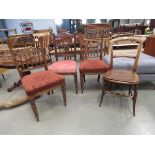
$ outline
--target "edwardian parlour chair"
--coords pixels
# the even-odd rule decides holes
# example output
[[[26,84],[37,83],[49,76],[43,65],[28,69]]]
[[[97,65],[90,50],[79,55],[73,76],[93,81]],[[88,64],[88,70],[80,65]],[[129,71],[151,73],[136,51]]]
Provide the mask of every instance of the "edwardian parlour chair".
[[[10,42],[9,38],[7,41],[9,49],[12,54],[17,69],[21,78],[21,82],[24,89],[27,95],[28,99],[31,103],[31,107],[37,121],[39,121],[39,117],[35,101],[38,97],[47,92],[49,94],[50,91],[57,87],[61,87],[62,89],[63,98],[65,106],[66,106],[66,93],[65,80],[64,76],[60,75],[57,74],[51,71],[47,70],[47,60],[46,62],[47,57],[43,38],[39,38],[39,44],[37,41],[37,45],[36,47],[28,46],[30,47],[20,48],[13,48],[13,42]],[[37,71],[39,72],[29,74],[24,76],[24,74],[22,73],[28,72],[32,72],[30,71],[44,67],[46,71]]]
[[[110,41],[109,49],[110,59],[110,70],[103,74],[103,85],[101,99],[99,107],[100,106],[101,106],[103,99],[104,95],[107,93],[109,93],[113,95],[118,95],[127,97],[131,97],[133,102],[133,116],[135,116],[135,108],[138,90],[137,90],[139,82],[139,78],[136,72],[138,63],[139,55],[140,57],[140,52],[142,51],[143,41],[138,38],[134,37],[119,37],[121,38],[117,38]],[[131,63],[128,69],[129,70],[125,69],[114,68],[116,62],[120,61],[119,57],[123,57],[125,59],[129,59]],[[112,87],[115,83],[115,85],[121,85],[119,86],[125,85],[129,87],[129,91],[128,94],[123,93],[114,91],[112,91]],[[137,44],[136,48],[134,49],[114,50],[113,49],[114,47],[120,44],[122,45],[125,44],[125,46],[127,42],[132,44],[134,43]]]
[[[58,38],[56,38],[54,34],[54,45],[55,53],[54,53],[56,58],[56,62],[48,66],[48,69],[58,74],[63,75],[70,75],[74,76],[75,90],[76,93],[78,93],[78,89],[77,74],[77,64],[75,60],[76,60],[76,35],[71,35],[65,34]],[[64,58],[64,60],[57,60],[61,57],[62,58]],[[74,60],[71,59],[74,58]]]
[[[109,69],[109,66],[103,62],[103,53],[105,54],[106,49],[107,51],[107,45],[109,41],[110,32],[110,28],[109,24],[107,27],[98,26],[98,27],[95,25],[90,26],[90,25],[84,28],[84,34],[79,34],[80,45],[80,49],[82,60],[80,63],[80,69],[79,67],[80,75],[81,90],[83,94],[83,92],[85,79],[85,75],[98,75],[98,82],[100,78],[100,74],[104,73],[105,72]]]

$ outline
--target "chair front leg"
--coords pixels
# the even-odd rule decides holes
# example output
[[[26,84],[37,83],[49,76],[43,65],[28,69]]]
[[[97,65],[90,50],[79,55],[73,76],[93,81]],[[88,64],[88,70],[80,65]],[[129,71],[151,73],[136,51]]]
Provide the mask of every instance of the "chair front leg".
[[[137,90],[138,86],[137,85],[133,85],[133,95],[132,99],[133,103],[133,116],[135,116],[135,109],[137,97],[138,92],[138,88]]]
[[[75,89],[76,94],[78,94],[78,83],[77,78],[77,74],[75,74],[74,77]]]
[[[97,82],[98,81],[99,83],[100,78],[100,74],[98,74]]]
[[[66,97],[66,84],[65,81],[62,85],[62,92],[64,103],[65,107],[66,105],[67,100]]]
[[[83,76],[84,76],[81,72],[80,74],[80,79],[81,89],[82,95],[83,93],[84,85],[84,81]]]
[[[32,99],[31,102],[31,107],[37,121],[39,122],[39,117],[37,109],[35,102],[35,99]]]

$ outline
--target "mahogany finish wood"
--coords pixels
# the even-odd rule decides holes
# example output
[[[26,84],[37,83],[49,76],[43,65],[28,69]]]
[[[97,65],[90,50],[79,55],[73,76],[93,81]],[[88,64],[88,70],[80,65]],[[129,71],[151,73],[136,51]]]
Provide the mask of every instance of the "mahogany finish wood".
[[[143,44],[143,40],[138,39],[140,38],[132,37],[123,37],[121,38],[117,38],[110,41],[109,51],[110,55],[110,67],[111,69],[104,74],[103,75],[103,85],[102,90],[101,101],[99,106],[101,106],[103,99],[104,95],[107,93],[109,93],[115,95],[127,96],[132,98],[133,104],[133,116],[135,116],[135,108],[137,96],[138,90],[137,90],[139,82],[139,78],[136,72],[138,63],[138,58],[139,60],[140,53],[142,50]],[[133,58],[135,60],[131,72],[130,70],[118,69],[114,69],[113,66],[113,60],[121,56],[119,55],[114,55],[113,52],[113,44],[118,43],[118,42],[122,43],[124,41],[132,42],[130,43],[136,42],[138,45],[136,50],[135,51],[135,55],[127,55],[123,54],[123,57]],[[113,84],[117,84],[122,85],[122,84],[130,86],[129,87],[129,92],[128,94],[120,93],[115,92],[111,90]],[[105,85],[108,84],[108,87]]]
[[[55,52],[54,54],[56,58],[56,61],[59,61],[59,57],[63,57],[65,61],[66,60],[71,59],[73,58],[76,62],[76,34],[73,34],[61,33],[61,37],[60,35],[58,39],[57,37],[56,39],[55,34],[53,38],[54,42],[54,52]],[[58,72],[60,73],[58,74],[65,75],[72,75],[74,76],[75,92],[78,93],[78,86],[77,75],[77,71],[73,73],[66,72],[68,73],[61,72],[63,73]]]
[[[35,69],[41,68],[44,67],[46,71],[47,69],[47,64],[46,57],[47,57],[46,53],[46,49],[44,48],[45,44],[45,40],[42,39],[44,38],[39,38],[39,45],[41,46],[34,47],[30,46],[26,48],[21,50],[18,48],[14,48],[14,44],[9,39],[7,40],[8,46],[13,58],[15,64],[21,78],[22,79],[24,75],[23,73],[30,72]],[[55,85],[57,86],[52,87],[49,89],[45,89],[42,91],[40,91],[32,95],[28,95],[27,93],[28,99],[31,103],[32,110],[34,114],[37,121],[39,121],[39,117],[37,109],[35,102],[36,98],[39,96],[52,90],[56,87],[62,87],[62,92],[65,106],[66,104],[66,85],[64,81],[63,83],[59,84]],[[37,43],[38,45],[38,42]],[[50,82],[50,79],[49,80]]]

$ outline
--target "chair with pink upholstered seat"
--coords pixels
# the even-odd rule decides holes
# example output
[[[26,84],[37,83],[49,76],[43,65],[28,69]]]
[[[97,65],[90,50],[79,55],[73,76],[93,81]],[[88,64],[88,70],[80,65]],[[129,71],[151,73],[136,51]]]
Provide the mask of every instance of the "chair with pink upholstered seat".
[[[91,24],[84,26],[84,34],[79,34],[80,48],[80,49],[82,60],[80,63],[80,70],[79,68],[80,74],[80,76],[81,90],[83,94],[85,75],[98,75],[98,82],[100,78],[100,74],[101,74],[105,72],[109,69],[109,67],[107,64],[106,65],[102,59],[103,53],[105,54],[107,50],[108,46],[107,46],[109,41],[111,25],[109,24]],[[91,59],[92,58],[94,59]]]
[[[66,106],[66,87],[65,80],[64,76],[55,73],[51,71],[47,70],[47,65],[46,56],[47,58],[45,46],[46,47],[44,40],[42,39],[44,38],[40,38],[37,42],[37,47],[28,47],[24,49],[18,48],[13,48],[13,43],[15,42],[11,42],[8,38],[7,42],[9,49],[12,54],[14,62],[21,78],[21,82],[24,89],[26,93],[28,98],[31,102],[31,107],[37,121],[39,121],[39,117],[35,101],[38,97],[47,92],[47,93],[57,87],[61,87],[62,89],[63,98],[65,106]],[[31,71],[35,69],[41,68],[44,67],[46,71],[40,71],[35,73],[31,73]],[[24,76],[24,72],[29,72],[29,74]]]
[[[63,75],[73,75],[74,77],[75,88],[75,92],[78,93],[78,89],[77,74],[77,64],[75,60],[76,60],[76,35],[67,35],[67,34],[62,36],[59,39],[54,37],[54,46],[55,50],[56,62],[48,66],[48,69],[58,74]],[[63,57],[65,59],[63,60],[58,60],[59,57]],[[74,60],[71,60],[71,58],[74,58]]]

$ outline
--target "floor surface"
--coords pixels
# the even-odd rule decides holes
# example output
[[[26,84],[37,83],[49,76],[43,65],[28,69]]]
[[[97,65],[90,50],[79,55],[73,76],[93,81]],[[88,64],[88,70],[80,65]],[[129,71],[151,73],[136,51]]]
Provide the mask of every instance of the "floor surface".
[[[66,76],[67,92],[67,107],[64,106],[62,98],[62,94],[60,88],[55,89],[53,94],[49,96],[46,94],[44,95],[36,101],[39,114],[40,118],[40,122],[36,122],[29,103],[23,105],[12,109],[0,111],[0,134],[4,135],[17,134],[15,135],[24,134],[28,134],[32,135],[37,134],[63,134],[67,135],[74,134],[96,135],[101,134],[107,135],[142,134],[155,134],[155,90],[153,90],[153,83],[149,82],[141,83],[138,95],[136,110],[136,117],[133,117],[132,112],[132,102],[130,98],[122,97],[117,96],[105,95],[102,106],[99,109],[99,102],[101,94],[101,89],[102,79],[98,84],[97,80],[97,76],[86,76],[86,81],[85,85],[84,94],[81,94],[80,88],[78,94],[75,94],[73,76]],[[17,98],[25,95],[25,93],[22,88],[23,87],[18,88],[12,92],[8,93],[7,88],[11,86],[14,82],[18,80],[19,76],[16,70],[10,70],[5,74],[6,82],[0,76],[0,100],[8,100]],[[79,77],[78,82],[79,84]]]

